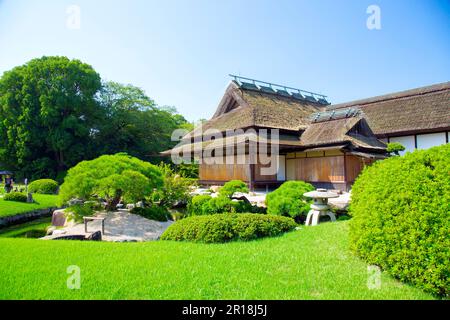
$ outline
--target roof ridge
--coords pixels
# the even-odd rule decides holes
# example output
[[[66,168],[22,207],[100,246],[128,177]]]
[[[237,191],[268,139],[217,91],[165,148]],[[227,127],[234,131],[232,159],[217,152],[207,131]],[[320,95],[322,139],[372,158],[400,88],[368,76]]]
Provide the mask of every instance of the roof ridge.
[[[445,91],[450,89],[450,81],[427,86],[421,87],[385,94],[363,99],[354,100],[347,102],[331,105],[326,109],[330,110],[346,108],[355,106],[368,105],[386,101],[390,101],[395,100],[408,98]]]

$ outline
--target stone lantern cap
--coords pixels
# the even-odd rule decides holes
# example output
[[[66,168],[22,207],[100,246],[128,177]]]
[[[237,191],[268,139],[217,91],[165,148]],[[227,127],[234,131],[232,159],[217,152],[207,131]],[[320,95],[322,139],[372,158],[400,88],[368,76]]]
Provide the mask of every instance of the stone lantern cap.
[[[334,198],[336,198],[340,196],[336,193],[327,191],[326,189],[318,189],[315,191],[313,191],[305,193],[304,194],[305,197],[317,199]]]

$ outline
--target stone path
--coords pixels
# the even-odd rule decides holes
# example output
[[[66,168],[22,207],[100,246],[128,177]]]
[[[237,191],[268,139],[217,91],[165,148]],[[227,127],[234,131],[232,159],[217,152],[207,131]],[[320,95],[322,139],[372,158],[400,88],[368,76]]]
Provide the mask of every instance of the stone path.
[[[128,241],[146,241],[157,240],[167,227],[173,223],[172,221],[164,222],[160,222],[146,219],[138,215],[132,214],[125,210],[118,211],[106,214],[98,215],[99,216],[105,217],[105,232],[102,236],[103,241],[119,242]],[[75,235],[89,235],[94,232],[101,230],[101,221],[88,222],[88,233],[85,233],[85,228],[83,223],[61,229],[55,231],[53,235],[42,238],[43,239],[51,239],[58,236]]]

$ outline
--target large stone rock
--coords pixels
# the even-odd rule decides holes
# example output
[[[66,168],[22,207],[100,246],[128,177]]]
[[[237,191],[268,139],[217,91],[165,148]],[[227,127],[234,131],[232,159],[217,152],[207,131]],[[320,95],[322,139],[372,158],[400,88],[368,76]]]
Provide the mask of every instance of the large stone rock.
[[[222,186],[212,186],[209,188],[212,192],[217,193],[221,187]]]
[[[56,210],[53,212],[52,219],[52,226],[60,227],[64,226],[66,222],[66,218],[64,210]]]
[[[33,193],[27,193],[27,203],[33,203],[34,201],[32,194]]]
[[[86,240],[95,241],[102,241],[102,235],[101,231],[96,231],[86,238]]]

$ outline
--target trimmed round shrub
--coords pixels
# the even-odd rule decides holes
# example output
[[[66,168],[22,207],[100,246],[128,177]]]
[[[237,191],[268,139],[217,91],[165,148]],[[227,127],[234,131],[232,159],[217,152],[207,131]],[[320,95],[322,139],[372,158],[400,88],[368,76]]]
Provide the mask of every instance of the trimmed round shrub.
[[[246,183],[240,180],[232,180],[224,184],[219,190],[219,195],[231,198],[232,197],[234,193],[239,192],[244,193],[248,193],[249,191],[248,187],[247,187]]]
[[[188,206],[188,214],[192,216],[197,215],[206,215],[228,213],[265,213],[265,209],[254,206],[250,203],[243,200],[232,200],[226,196],[220,195],[214,198],[208,195],[200,195],[192,198],[192,199]]]
[[[262,215],[248,213],[244,214],[217,214],[213,215],[189,217],[172,224],[161,236],[162,240],[188,241],[210,243],[221,243],[234,240],[239,240],[246,241],[264,237],[276,236],[295,229],[296,225],[293,219],[285,217]]]
[[[57,192],[58,188],[58,183],[55,181],[51,179],[42,179],[40,180],[36,180],[32,182],[28,185],[28,190],[30,193],[47,194],[54,194]]]
[[[306,198],[302,195],[307,192],[315,190],[315,189],[311,184],[301,181],[288,181],[284,183],[277,189],[266,196],[267,214],[289,216],[295,218],[301,216],[306,216],[310,208],[311,199]]]
[[[189,214],[192,215],[201,215],[208,214],[203,210],[203,206],[207,203],[212,199],[212,197],[208,195],[198,195],[193,197],[188,205],[187,209]]]
[[[170,216],[171,216],[169,211],[164,207],[155,205],[151,205],[153,206],[141,208],[143,207],[136,207],[131,210],[131,213],[139,215],[147,219],[152,220],[163,222],[164,222],[168,221]]]
[[[442,296],[449,296],[450,284],[450,163],[450,144],[425,150],[412,152],[402,157],[395,157],[378,162],[366,168],[356,181],[352,190],[352,200],[349,211],[353,217],[350,222],[350,237],[352,249],[369,263],[379,266],[400,280],[417,286],[429,292]]]
[[[219,197],[212,198],[207,202],[204,204],[202,208],[204,213],[209,214],[231,213],[236,213],[236,209],[238,205],[238,201],[233,201],[229,198],[225,196],[221,195],[217,196]]]
[[[5,194],[3,198],[4,201],[8,201],[23,202],[27,202],[27,195],[23,193],[17,192],[10,192],[12,193]]]

